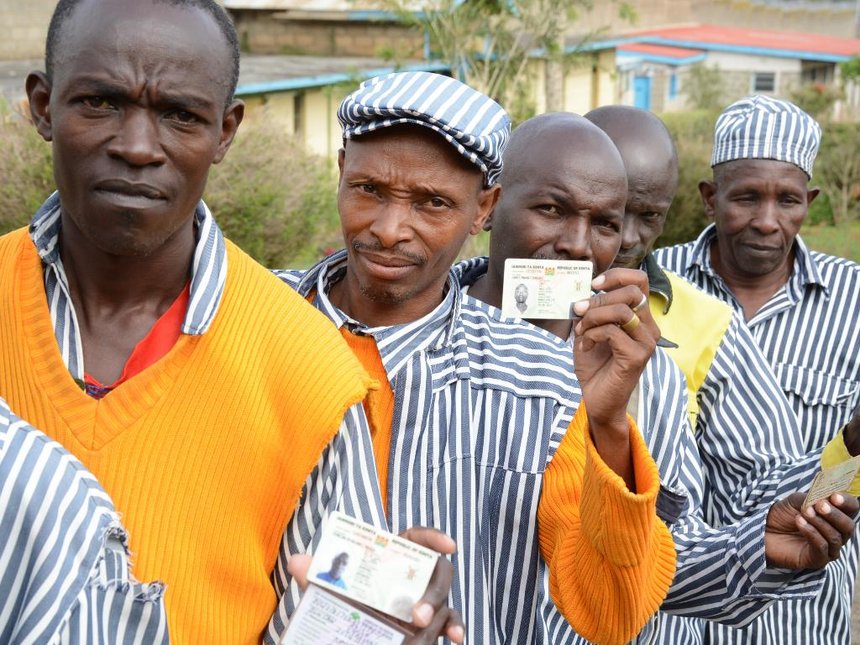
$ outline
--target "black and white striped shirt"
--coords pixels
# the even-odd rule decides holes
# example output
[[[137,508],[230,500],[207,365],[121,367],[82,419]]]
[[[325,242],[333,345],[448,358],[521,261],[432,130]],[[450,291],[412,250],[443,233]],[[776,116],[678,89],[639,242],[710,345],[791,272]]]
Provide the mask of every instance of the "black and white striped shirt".
[[[126,535],[114,506],[106,492],[80,462],[57,443],[13,415],[0,398],[0,574],[0,644],[13,645],[28,643],[51,644],[110,645],[121,642],[138,645],[168,643],[162,584],[140,584],[131,575]]]
[[[498,310],[459,292],[459,272],[452,273],[443,303],[419,321],[391,327],[369,328],[347,317],[328,300],[327,291],[345,272],[345,254],[341,251],[307,272],[278,272],[279,276],[307,297],[337,325],[374,337],[395,395],[387,511],[394,531],[417,525],[431,525],[451,535],[458,544],[450,603],[464,614],[468,643],[582,643],[549,598],[547,565],[539,555],[535,522],[543,475],[582,397],[572,367],[572,348],[548,332],[502,315]],[[678,577],[665,607],[674,612],[742,623],[762,610],[777,589],[806,598],[819,588],[821,573],[802,573],[787,580],[765,566],[762,525],[770,502],[780,492],[774,482],[757,482],[759,506],[742,522],[718,530],[705,523],[701,511],[704,486],[697,449],[687,421],[683,377],[669,357],[658,351],[641,381],[640,426],[660,469],[663,485],[676,501],[668,511],[679,556]],[[702,621],[667,616],[650,625],[641,638],[643,642],[690,643],[701,642]],[[361,449],[369,471],[375,473],[370,443]],[[283,607],[281,625],[292,609]],[[293,543],[284,552],[297,550]]]
[[[799,236],[794,247],[794,268],[788,282],[746,323],[769,362],[800,423],[805,451],[820,451],[848,420],[860,399],[860,265],[847,260],[809,251]],[[739,639],[752,643],[839,644],[850,642],[851,600],[860,552],[860,539],[856,535],[845,548],[839,560],[828,565],[824,589],[815,602],[779,602],[743,632],[715,630],[715,637],[727,642]],[[717,234],[712,224],[693,242],[654,251],[659,263],[730,305],[742,315],[742,306],[711,264],[711,245]]]

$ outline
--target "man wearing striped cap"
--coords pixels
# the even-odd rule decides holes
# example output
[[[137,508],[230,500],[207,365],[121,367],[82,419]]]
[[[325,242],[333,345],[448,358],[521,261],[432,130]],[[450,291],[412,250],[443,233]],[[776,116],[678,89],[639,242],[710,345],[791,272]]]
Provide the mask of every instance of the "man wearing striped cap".
[[[844,436],[840,433],[860,401],[860,265],[808,249],[798,233],[818,189],[808,187],[822,132],[814,119],[791,103],[762,96],[751,96],[729,106],[717,120],[712,161],[713,179],[699,184],[706,214],[715,220],[694,242],[656,251],[656,260],[742,313],[798,417],[808,452],[827,446],[822,462],[832,464],[858,453],[855,422]],[[845,549],[844,557],[828,566],[824,589],[815,602],[789,601],[777,604],[746,629],[738,631],[713,627],[716,642],[849,644],[851,601],[860,547],[856,536]]]
[[[282,277],[330,318],[380,386],[364,403],[373,431],[373,450],[387,520],[395,531],[413,525],[430,525],[452,536],[457,544],[451,602],[463,615],[468,643],[568,643],[584,637],[603,643],[624,643],[634,636],[660,604],[674,572],[674,549],[668,531],[655,512],[658,483],[655,465],[634,423],[626,415],[627,401],[660,336],[646,309],[636,316],[633,309],[643,297],[639,285],[608,277],[583,319],[590,341],[577,347],[575,380],[570,362],[560,357],[557,340],[538,329],[500,320],[484,303],[463,296],[451,265],[468,235],[477,233],[498,200],[502,150],[510,134],[508,116],[494,101],[451,78],[420,72],[389,75],[368,81],[344,101],[339,112],[346,142],[339,156],[338,202],[346,248],[304,272],[280,272]],[[563,618],[550,598],[548,565],[541,552],[564,564],[566,600]],[[624,335],[620,350],[609,343]],[[301,551],[298,538],[289,551]]]

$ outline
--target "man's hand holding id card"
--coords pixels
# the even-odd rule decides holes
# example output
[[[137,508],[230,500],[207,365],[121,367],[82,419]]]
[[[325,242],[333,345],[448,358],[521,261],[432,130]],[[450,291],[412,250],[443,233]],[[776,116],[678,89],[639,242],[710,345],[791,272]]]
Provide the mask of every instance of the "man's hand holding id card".
[[[378,529],[336,511],[328,518],[307,575],[309,585],[295,614],[291,619],[282,643],[292,645],[349,644],[353,645],[400,644],[414,631],[409,628],[413,608],[422,598],[436,566],[440,554],[418,544]]]

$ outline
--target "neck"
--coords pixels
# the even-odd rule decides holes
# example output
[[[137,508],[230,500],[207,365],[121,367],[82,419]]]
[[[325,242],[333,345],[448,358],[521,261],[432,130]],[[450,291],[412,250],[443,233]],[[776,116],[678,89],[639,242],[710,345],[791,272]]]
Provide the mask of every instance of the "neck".
[[[790,252],[779,267],[772,271],[763,275],[751,275],[737,271],[727,263],[723,262],[718,241],[714,239],[710,247],[712,265],[717,274],[721,277],[743,308],[745,320],[750,320],[772,296],[780,290],[789,280],[794,264],[794,249]]]
[[[476,281],[469,289],[469,295],[497,308],[501,308],[503,283],[503,275],[497,270],[491,257],[487,272]],[[569,338],[571,331],[572,321],[568,320],[542,319],[529,319],[528,322],[553,334],[564,340]]]
[[[347,266],[347,272],[342,280],[332,285],[328,295],[331,302],[347,315],[369,327],[383,327],[411,323],[430,313],[443,301],[447,282],[446,273],[435,287],[427,290],[420,294],[409,296],[400,301],[390,301],[374,299],[362,291],[356,279]]]
[[[193,218],[154,252],[145,256],[119,256],[104,252],[86,239],[72,221],[64,215],[60,239],[60,251],[73,300],[81,313],[94,309],[118,309],[133,307],[164,309],[164,304],[172,303],[188,281],[195,247],[194,223]]]

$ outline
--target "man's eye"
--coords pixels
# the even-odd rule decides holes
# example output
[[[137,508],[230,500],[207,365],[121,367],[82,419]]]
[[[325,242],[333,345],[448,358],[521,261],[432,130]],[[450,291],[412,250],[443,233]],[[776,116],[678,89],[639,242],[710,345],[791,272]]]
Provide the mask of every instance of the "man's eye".
[[[540,205],[536,208],[541,212],[553,215],[560,215],[560,210],[556,205],[548,204],[543,204],[545,205]]]
[[[656,212],[647,212],[641,214],[640,217],[645,220],[652,221],[660,218],[660,214]]]
[[[429,205],[434,208],[445,208],[449,205],[446,200],[442,198],[437,196],[438,197],[433,197],[428,200]]]
[[[190,112],[183,110],[176,110],[168,114],[169,118],[184,124],[188,124],[195,123],[199,120],[196,115]]]
[[[92,96],[81,99],[81,103],[90,108],[95,109],[111,109],[114,107],[108,99],[98,96]]]
[[[367,183],[365,184],[359,184],[357,187],[363,192],[370,194],[376,194],[376,185]]]

